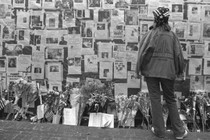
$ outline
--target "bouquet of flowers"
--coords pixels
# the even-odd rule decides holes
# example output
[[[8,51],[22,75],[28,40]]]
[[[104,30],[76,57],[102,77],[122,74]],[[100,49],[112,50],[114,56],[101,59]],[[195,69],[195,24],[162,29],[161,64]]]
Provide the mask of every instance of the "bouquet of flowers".
[[[129,127],[131,127],[131,123],[132,124],[138,110],[140,105],[138,101],[138,96],[134,95],[131,95],[129,98],[122,95],[118,95],[120,96],[117,96],[115,101],[116,103],[116,107],[118,119],[119,122],[118,127],[120,126],[125,127],[129,120],[131,119],[131,122],[129,122]]]

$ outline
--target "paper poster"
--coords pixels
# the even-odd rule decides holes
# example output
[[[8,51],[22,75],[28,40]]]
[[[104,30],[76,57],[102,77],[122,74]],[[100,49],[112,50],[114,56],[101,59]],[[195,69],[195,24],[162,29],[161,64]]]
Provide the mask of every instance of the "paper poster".
[[[204,68],[203,73],[205,75],[210,75],[210,58],[204,58],[204,66],[203,70]]]
[[[1,36],[2,40],[14,40],[15,38],[15,19],[11,19],[7,18],[8,19],[0,19],[1,31]]]
[[[18,44],[27,45],[31,44],[30,43],[30,31],[27,29],[20,29],[18,30],[17,31],[17,38]]]
[[[111,26],[115,25],[116,24],[124,24],[124,12],[125,14],[124,10],[116,9],[112,9],[111,12]]]
[[[99,62],[99,71],[100,69],[99,74],[99,78],[102,79],[109,79],[109,80],[113,79],[113,62],[105,61],[101,62]]]
[[[95,30],[94,32],[95,24],[93,21],[82,21],[81,26],[81,36],[84,37],[93,37]]]
[[[26,0],[13,0],[13,7],[18,8],[25,8],[25,6]]]
[[[125,40],[125,25],[123,24],[116,24],[112,26],[111,25],[110,31],[110,35],[111,39],[120,39]]]
[[[102,8],[105,9],[114,9],[115,3],[114,4],[115,0],[102,0]]]
[[[137,58],[138,54],[138,51],[130,51],[126,53],[126,59],[127,61],[133,63],[131,64],[136,64],[137,60],[138,56]]]
[[[31,65],[32,63],[31,58],[32,60],[31,55],[19,55],[18,58],[18,71],[24,71],[31,72]]]
[[[98,10],[98,14],[97,21],[100,22],[110,22],[111,17],[111,13],[110,10],[104,9],[106,10]]]
[[[200,58],[189,58],[189,70],[188,74],[191,75],[201,75],[202,73],[202,59]]]
[[[115,3],[115,8],[120,9],[129,9],[130,0],[116,0]]]
[[[66,9],[63,13],[63,17],[62,15],[63,19],[62,22],[63,20],[63,28],[67,28],[75,25],[75,21],[76,21],[75,17],[74,10],[69,9],[71,10]]]
[[[204,44],[200,43],[190,43],[189,50],[189,55],[192,56],[203,56],[204,54],[205,47]]]
[[[135,77],[135,71],[128,71],[127,74],[127,87],[130,88],[140,88],[140,79]]]
[[[210,76],[204,76],[204,90],[206,91],[210,91]]]
[[[203,38],[205,39],[209,39],[210,37],[210,23],[206,23],[208,22],[204,23],[203,24],[203,32],[202,30],[203,34]]]
[[[17,28],[29,28],[29,15],[30,15],[28,11],[17,10],[17,14],[16,12],[17,16],[17,23],[16,24]]]
[[[42,63],[33,63],[32,68],[32,79],[35,80],[40,79],[44,79],[45,68],[44,67],[44,62]]]
[[[190,45],[190,43],[185,41],[180,41],[182,51],[184,59],[188,59],[188,54],[189,50],[188,52]]]
[[[98,10],[101,6],[101,0],[88,0],[88,9],[97,9],[98,7]]]
[[[183,20],[183,11],[184,13],[183,4],[181,3],[174,3],[172,4],[171,17],[170,18],[174,20]]]
[[[50,81],[48,82],[49,86],[49,90],[52,91],[62,91],[62,82],[60,81]]]
[[[30,13],[30,25],[29,25],[31,29],[43,29],[44,27],[44,23],[43,25],[44,21],[44,14],[42,10],[33,10],[29,11]]]
[[[185,22],[180,22],[178,21],[174,23],[174,31],[176,34],[178,38],[182,39],[186,38],[187,30],[187,23]]]
[[[126,57],[126,45],[124,44],[114,44],[113,47],[113,58],[117,59],[122,60],[124,59],[125,61]]]
[[[103,127],[101,128],[105,127],[110,128],[114,128],[114,116],[113,114],[101,113],[90,113],[90,115],[88,125],[90,127]]]
[[[74,57],[68,57],[68,74],[81,74],[81,56],[76,56]]]
[[[138,37],[139,33],[138,30],[138,26],[134,25],[129,25],[131,26],[125,26],[125,38],[127,42],[138,42]]]
[[[134,10],[126,10],[125,13],[125,24],[128,25],[138,25],[138,9]]]
[[[74,4],[74,8],[77,9],[87,9],[87,1],[85,0],[73,0]],[[98,2],[100,1],[96,1],[96,3]],[[90,2],[89,0],[88,2]]]
[[[7,71],[6,70],[6,59],[4,58],[0,58],[0,73]]]
[[[33,52],[32,57],[32,63],[44,63],[45,59],[45,55],[44,52],[40,51],[35,51],[37,52]]]
[[[17,62],[18,64],[17,60],[18,62],[18,57],[16,56],[7,56],[7,73],[17,73],[18,71],[18,69]]]
[[[197,76],[190,76],[190,90],[192,91],[199,90],[203,90],[204,88],[204,76],[200,76],[196,75]]]
[[[204,56],[206,57],[210,57],[210,41],[204,41],[205,52],[204,50],[205,53]]]
[[[13,82],[17,81],[18,79],[22,78],[21,74],[20,76],[19,73],[10,73],[8,74],[7,75],[7,86],[8,86]]]
[[[112,57],[112,50],[113,44],[108,42],[109,43],[105,43],[99,42],[97,43],[98,47],[98,58],[101,60],[110,60]]]
[[[140,5],[139,8],[139,17],[141,18],[143,18],[147,17],[148,11],[148,6],[146,5]]]
[[[54,11],[52,12],[45,12],[46,18],[45,25],[46,23],[46,28],[49,29],[54,29],[58,28],[59,20],[59,16],[60,12],[56,12]]]
[[[63,60],[64,58],[64,49],[61,47],[46,47],[46,59],[51,60]]]
[[[210,5],[203,5],[202,8],[203,13],[201,14],[203,15],[202,19],[203,21],[207,21],[207,23],[210,19]],[[209,2],[210,2],[210,1],[209,0]]]
[[[59,42],[57,41],[60,39],[61,33],[60,35],[58,30],[54,31],[56,30],[46,30],[45,33],[45,38],[46,40],[45,41],[46,45],[58,45]]]
[[[114,63],[114,79],[127,79],[127,61],[123,60],[115,60]]]
[[[153,25],[153,22],[151,21],[140,21],[140,26],[139,24],[140,28],[140,34],[143,35],[149,31],[149,27]]]
[[[0,15],[0,19],[4,19],[11,16],[12,13],[11,12],[12,8],[11,10],[12,5],[11,7],[11,1],[9,0],[4,0],[0,2],[0,12],[1,10]]]
[[[39,89],[40,93],[39,94],[43,95],[47,94],[48,91],[47,86],[47,80],[45,79],[43,80],[36,80],[37,88]]]
[[[188,16],[188,20],[191,21],[200,21],[202,17],[200,16],[202,15],[201,12],[202,14],[201,9],[201,5],[195,4],[188,4],[188,13],[187,11]]]
[[[146,16],[153,18],[154,17],[153,12],[155,10],[159,7],[159,1],[155,0],[149,0],[148,2],[147,0],[148,8],[148,15]]]
[[[42,7],[46,9],[54,9],[55,7],[55,0],[42,0],[43,4],[42,2]]]
[[[69,36],[68,39],[69,44],[68,47],[68,57],[71,57],[80,56],[82,52],[82,37],[81,39],[80,35],[76,36]]]
[[[114,87],[114,91],[115,99],[117,98],[115,97],[121,96],[128,97],[128,93],[127,89],[128,91],[127,87],[127,83],[115,83]]]
[[[80,82],[80,78],[74,77],[67,77],[66,79],[66,83],[69,84],[71,84],[73,87],[77,87],[75,86],[79,85]]]
[[[98,39],[108,39],[109,38],[109,34],[108,23],[105,22],[105,23],[100,22],[102,23],[97,23],[96,25],[95,34],[95,38]]]
[[[187,38],[189,39],[200,40],[201,36],[201,23],[194,23],[190,22],[188,23]]]
[[[82,55],[94,54],[94,49],[93,48],[94,42],[93,38],[82,38],[82,53],[81,51]]]
[[[63,67],[61,63],[59,62],[49,62],[48,64],[47,62],[46,69],[47,67],[46,72],[47,76],[46,76],[48,79],[48,81],[62,81],[63,79]]]
[[[98,60],[97,55],[84,55],[84,65],[85,69],[84,67],[85,71],[86,72],[93,72],[98,73]]]
[[[29,8],[31,8],[36,9],[37,7],[37,9],[40,8],[41,8],[41,2],[43,1],[39,0],[29,0],[28,2]]]

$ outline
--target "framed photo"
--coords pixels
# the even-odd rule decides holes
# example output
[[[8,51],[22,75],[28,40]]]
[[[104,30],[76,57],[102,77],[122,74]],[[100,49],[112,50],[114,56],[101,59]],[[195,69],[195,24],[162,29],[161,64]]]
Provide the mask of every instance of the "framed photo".
[[[46,59],[51,60],[63,60],[64,58],[64,49],[60,47],[47,47],[46,52]]]

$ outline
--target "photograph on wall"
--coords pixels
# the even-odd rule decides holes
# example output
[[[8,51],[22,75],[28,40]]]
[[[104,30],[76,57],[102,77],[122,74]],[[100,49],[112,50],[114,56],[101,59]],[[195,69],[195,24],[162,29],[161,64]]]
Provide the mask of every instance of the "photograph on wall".
[[[187,27],[188,27],[187,33],[187,37],[188,39],[199,40],[201,39],[201,23],[195,23],[189,22]]]
[[[127,83],[115,83],[114,88],[114,93],[115,99],[118,97],[122,96],[126,98],[127,96],[128,98],[128,92]]]
[[[106,10],[99,10],[98,13],[98,22],[110,22],[111,17],[111,13],[110,10],[108,10],[104,9]]]
[[[5,72],[6,70],[6,59],[4,58],[0,58],[0,72]]]
[[[185,22],[180,22],[178,21],[174,23],[174,31],[177,36],[179,39],[183,39],[186,38],[187,30],[187,23]]]
[[[9,19],[0,19],[1,31],[1,36],[2,40],[15,40],[15,34],[16,36],[15,32],[16,34],[15,29],[15,19],[11,19],[7,18]]]
[[[23,46],[20,44],[12,44],[4,43],[3,48],[3,54],[5,55],[12,56],[17,55],[15,56],[22,54],[23,54]]]
[[[80,78],[76,77],[66,77],[66,84],[70,84],[74,87],[77,87],[78,86],[80,82]]]
[[[140,34],[143,35],[147,32],[149,31],[149,27],[153,25],[153,21],[140,21],[139,24],[140,30]]]
[[[78,26],[74,26],[76,27],[69,27],[68,30],[68,34],[73,34],[71,35],[80,34],[80,27]]]
[[[183,4],[172,4],[171,17],[170,18],[174,20],[183,20]]]
[[[59,44],[59,41],[58,41],[62,35],[59,31],[59,30],[54,31],[56,30],[46,30],[45,33],[45,44],[48,45],[55,45]]]
[[[52,12],[48,11],[50,12],[45,12],[46,20],[45,19],[46,28],[49,29],[54,29],[58,28],[59,20],[59,16],[60,12],[56,12],[54,11]]]
[[[115,25],[116,24],[124,24],[124,15],[125,11],[123,10],[116,9],[112,9],[111,12],[111,26]]]
[[[122,60],[126,60],[126,45],[124,44],[113,44],[113,58],[116,59]]]
[[[47,72],[46,70],[46,78],[48,78],[48,81],[62,81],[63,79],[63,64],[62,66],[61,62],[48,62],[46,66],[47,70],[46,68]]]
[[[31,55],[19,55],[18,58],[18,71],[31,72],[31,66],[32,62],[31,59]]]
[[[191,75],[202,75],[202,58],[189,58],[189,69],[188,74]]]
[[[204,76],[200,75],[195,75],[197,76],[190,76],[190,89],[191,91],[202,90],[204,89]]]
[[[81,56],[76,56],[74,57],[70,57],[66,60],[68,60],[68,74],[81,74],[82,73],[81,70]]]
[[[203,73],[205,75],[210,75],[210,58],[204,58],[204,62]]]
[[[113,62],[105,61],[101,62],[99,62],[99,78],[102,79],[108,79],[106,80],[110,79],[109,80],[113,79]]]
[[[8,74],[9,73],[17,73],[18,71],[18,67],[17,62],[18,64],[17,60],[18,62],[18,57],[16,56],[7,56],[7,68],[6,66],[7,70],[6,68]]]
[[[29,0],[28,2],[29,8],[37,9],[41,8],[41,2],[43,1],[39,0]]]
[[[17,11],[16,15],[17,13],[17,20],[16,27],[19,28],[29,28],[29,17],[30,15],[28,11],[17,10],[16,13]]]
[[[30,28],[33,29],[43,29],[44,27],[44,23],[43,25],[44,19],[44,15],[43,11],[39,10],[34,10],[30,11]]]
[[[13,0],[13,7],[16,8],[25,8],[25,6],[26,0]]]
[[[138,43],[128,42],[127,41],[126,47],[126,51],[133,52],[138,52]]]
[[[17,30],[17,38],[18,44],[29,45],[30,43],[30,31],[27,29],[21,29]]]
[[[101,0],[88,0],[88,8],[91,9],[100,8],[101,6]]]
[[[114,79],[126,79],[127,77],[127,61],[123,60],[115,60],[114,63]]]
[[[203,56],[204,55],[205,47],[203,43],[190,43],[189,50],[189,55],[192,56]]]
[[[63,60],[64,58],[64,49],[61,47],[46,47],[46,59],[51,60]]]
[[[112,26],[111,25],[110,31],[110,35],[111,39],[120,39],[125,40],[125,25],[123,24],[116,24]]]
[[[45,71],[44,67],[44,63],[33,63],[32,68],[32,78],[33,80],[38,79],[44,79],[44,75]]]
[[[206,91],[210,91],[210,76],[204,76],[204,90]]]
[[[203,38],[205,39],[209,39],[210,37],[210,23],[206,23],[208,22],[204,23],[203,24]]]
[[[115,3],[115,8],[120,9],[128,9],[129,8],[130,0],[116,0]]]
[[[130,88],[140,88],[140,79],[135,77],[135,71],[128,71],[127,74],[127,87]]]
[[[114,9],[115,3],[114,2],[116,1],[112,0],[102,0],[102,8],[105,9]]]
[[[63,22],[62,26],[63,28],[67,28],[75,25],[75,21],[76,21],[75,17],[74,10],[70,10],[66,9],[63,13],[63,14],[62,18],[63,16],[62,20]]]
[[[94,32],[95,22],[91,21],[82,21],[81,24],[81,36],[84,37],[93,37],[95,30]]]
[[[207,21],[207,23],[210,19],[210,5],[203,5],[202,7],[203,11],[203,15],[202,19],[203,21]]]
[[[125,26],[125,38],[127,42],[138,42],[138,34],[139,36],[138,26],[136,25],[128,25],[130,26]]]
[[[91,72],[98,73],[98,60],[97,55],[84,55],[84,71],[87,72]]]
[[[68,49],[68,57],[73,57],[81,55],[82,51],[82,38],[79,36],[72,36],[70,37],[69,35],[68,40],[68,44],[69,42]]]
[[[138,25],[138,9],[134,10],[125,10],[125,24],[128,25]]]
[[[201,12],[201,5],[195,4],[188,4],[188,13],[187,11],[188,16],[188,20],[191,21],[200,21],[202,17],[200,16],[202,15]]]

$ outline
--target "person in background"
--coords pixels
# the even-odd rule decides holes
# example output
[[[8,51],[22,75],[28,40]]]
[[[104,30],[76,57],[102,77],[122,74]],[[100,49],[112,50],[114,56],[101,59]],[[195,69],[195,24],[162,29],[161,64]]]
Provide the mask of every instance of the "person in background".
[[[169,16],[169,8],[160,7],[153,11],[154,19],[154,24],[151,26],[149,31],[145,34],[141,40],[140,45],[136,67],[136,76],[137,78],[140,74],[144,76],[147,84],[148,89],[151,102],[152,126],[151,131],[158,137],[165,138],[165,132],[166,128],[165,128],[163,115],[161,101],[161,91],[160,86],[163,91],[163,96],[165,99],[167,106],[169,110],[169,115],[171,122],[173,132],[176,139],[182,139],[188,135],[188,131],[185,128],[183,123],[180,119],[177,107],[176,98],[175,99],[174,88],[175,78],[183,73],[184,69],[184,60],[179,40],[175,33],[171,31],[171,28],[168,23]]]

